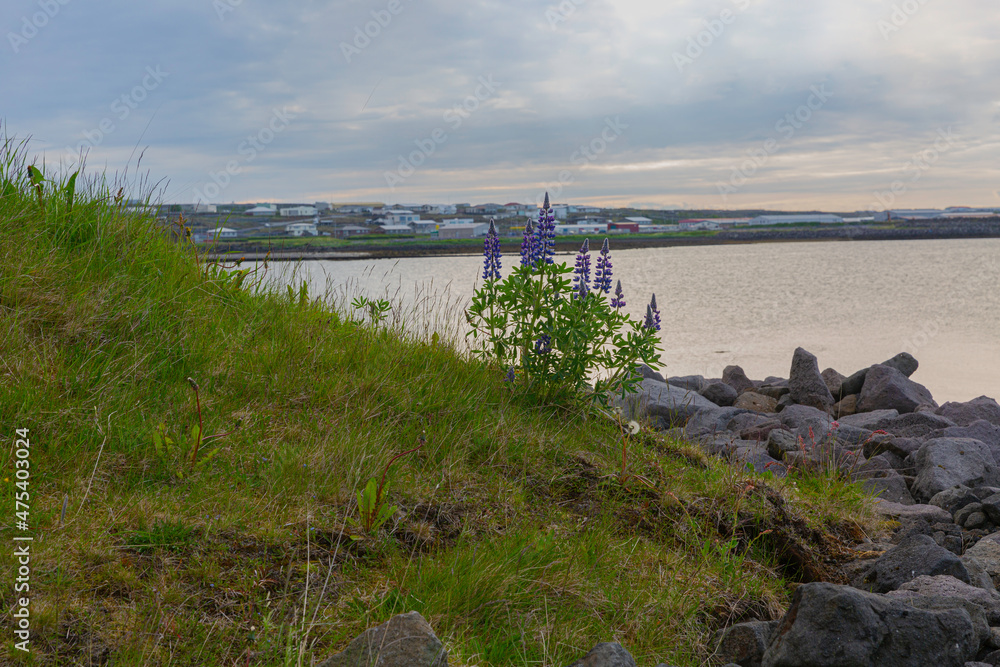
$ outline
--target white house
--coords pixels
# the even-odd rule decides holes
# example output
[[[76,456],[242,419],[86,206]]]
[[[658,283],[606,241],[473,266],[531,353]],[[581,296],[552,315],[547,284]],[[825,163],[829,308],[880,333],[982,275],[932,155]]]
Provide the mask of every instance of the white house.
[[[470,224],[455,224],[441,225],[438,229],[438,238],[443,239],[455,239],[484,237],[488,234],[489,224],[485,223],[472,223]]]
[[[285,228],[286,233],[290,236],[300,237],[305,235],[318,236],[318,230],[315,222],[300,222],[286,225]]]
[[[383,232],[387,234],[408,234],[413,233],[413,229],[409,225],[403,224],[383,224],[379,226]]]
[[[421,220],[419,215],[409,210],[386,210],[383,215],[389,224],[394,225],[404,225]]]
[[[274,216],[278,214],[277,208],[273,205],[264,204],[262,205],[258,205],[245,211],[244,214],[250,216]]]
[[[454,218],[450,219],[442,220],[441,225],[464,225],[475,224],[475,218]]]
[[[412,223],[410,223],[415,233],[420,234],[430,234],[438,229],[438,225],[437,221],[431,220],[419,220]]]
[[[608,223],[582,223],[580,224],[560,224],[555,226],[555,235],[561,235],[607,234],[608,230]]]
[[[237,230],[226,227],[219,227],[212,230],[208,230],[206,233],[207,240],[232,239],[237,238],[238,234]]]
[[[294,207],[280,208],[279,215],[283,217],[301,217],[316,216],[318,212],[316,208],[312,206],[298,206]]]

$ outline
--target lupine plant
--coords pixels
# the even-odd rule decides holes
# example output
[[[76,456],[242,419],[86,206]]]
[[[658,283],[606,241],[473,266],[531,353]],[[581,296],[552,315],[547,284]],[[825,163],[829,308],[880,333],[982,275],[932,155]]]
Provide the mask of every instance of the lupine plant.
[[[607,406],[614,394],[625,396],[641,379],[633,372],[637,363],[656,364],[659,351],[660,315],[653,297],[643,322],[636,322],[623,312],[626,300],[619,280],[612,295],[612,265],[608,242],[605,238],[592,273],[589,239],[584,242],[572,267],[555,261],[554,242],[555,220],[547,194],[536,223],[527,222],[521,242],[520,264],[512,268],[507,278],[501,278],[501,258],[496,224],[492,221],[484,245],[483,284],[476,292],[466,315],[480,355],[495,363],[505,375],[504,380],[523,388],[544,401],[580,398]]]

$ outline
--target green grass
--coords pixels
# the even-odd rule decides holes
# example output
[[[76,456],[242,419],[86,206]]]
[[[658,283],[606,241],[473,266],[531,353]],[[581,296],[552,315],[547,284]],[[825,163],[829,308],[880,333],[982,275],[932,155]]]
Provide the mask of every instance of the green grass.
[[[799,484],[746,474],[649,430],[629,439],[629,472],[643,475],[651,486],[618,483],[622,440],[614,423],[555,406],[537,405],[510,390],[500,372],[430,338],[359,324],[309,294],[260,292],[261,274],[226,272],[201,262],[190,246],[178,245],[152,221],[126,211],[115,185],[96,178],[80,184],[72,212],[56,196],[62,183],[45,185],[41,202],[24,178],[24,152],[8,141],[0,164],[0,421],[12,443],[15,428],[30,428],[32,654],[14,650],[9,615],[3,619],[0,663],[41,665],[310,665],[339,650],[357,633],[402,611],[420,610],[446,643],[453,665],[563,665],[574,661],[599,641],[621,641],[641,664],[701,665],[710,659],[712,632],[729,623],[781,614],[794,584],[845,557],[843,544],[873,526],[868,500],[856,487],[832,476]],[[375,535],[362,534],[350,521],[357,517],[356,493],[395,453],[415,446],[427,443],[388,472],[388,500],[400,510]],[[0,452],[3,539],[12,544],[15,462],[11,446]],[[199,414],[189,377],[198,382],[203,435],[227,434],[204,444],[193,471],[187,452]],[[182,447],[158,453],[152,437],[160,426]],[[10,548],[0,550],[3,572],[15,571]],[[11,586],[0,589],[0,602],[13,608]]]

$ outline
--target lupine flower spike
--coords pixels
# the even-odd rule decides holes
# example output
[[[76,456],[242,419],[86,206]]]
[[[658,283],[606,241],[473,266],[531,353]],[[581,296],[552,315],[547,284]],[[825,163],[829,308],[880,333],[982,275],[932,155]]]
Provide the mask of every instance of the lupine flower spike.
[[[535,266],[537,241],[531,220],[529,219],[525,227],[522,240],[520,253],[522,266]]]
[[[547,334],[543,334],[535,343],[534,349],[536,354],[543,355],[549,353],[551,350],[551,337]]]
[[[590,277],[590,271],[589,238],[584,242],[576,258],[574,273],[574,287],[576,291],[576,298],[581,298],[587,294]]]
[[[596,263],[594,290],[610,294],[612,282],[612,264],[610,258],[608,238],[605,238]]]
[[[661,327],[661,320],[660,313],[657,306],[655,295],[655,293],[651,295],[651,300],[650,305],[654,318],[654,322],[656,331],[660,331]]]
[[[626,305],[622,288],[620,280],[618,280],[615,290],[614,295],[611,301],[611,306],[616,309],[620,309]]]
[[[501,278],[501,257],[499,240],[494,220],[491,219],[487,236],[484,242],[484,264],[483,279],[487,281],[498,280]]]
[[[646,313],[643,324],[643,329],[655,329],[655,323],[652,311],[651,305],[647,305]]]
[[[543,263],[550,264],[554,263],[554,250],[555,222],[554,213],[550,207],[548,193],[546,193],[542,209],[539,210],[538,221],[536,229],[537,244],[535,248],[535,258],[539,264]]]

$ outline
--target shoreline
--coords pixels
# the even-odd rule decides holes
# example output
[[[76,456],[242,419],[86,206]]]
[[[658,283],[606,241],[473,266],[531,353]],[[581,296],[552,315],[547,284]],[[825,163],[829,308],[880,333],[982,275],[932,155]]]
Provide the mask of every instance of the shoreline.
[[[728,230],[691,236],[661,235],[657,236],[613,235],[614,245],[619,250],[648,248],[823,241],[859,241],[1000,238],[1000,221],[956,220],[948,223],[946,228],[924,221],[903,223],[897,226],[838,226],[834,228],[816,228]],[[345,247],[331,248],[307,245],[285,249],[269,249],[266,242],[255,242],[216,244],[213,250],[203,256],[210,261],[233,259],[237,255],[244,261],[299,261],[318,260],[337,261],[410,257],[431,257],[443,255],[472,255],[481,253],[481,239],[461,239],[450,243],[402,240],[397,243],[376,242],[357,242]],[[570,237],[557,237],[556,250],[562,252],[576,252],[585,235]],[[518,240],[501,240],[501,249],[505,254],[518,253],[520,245]]]

